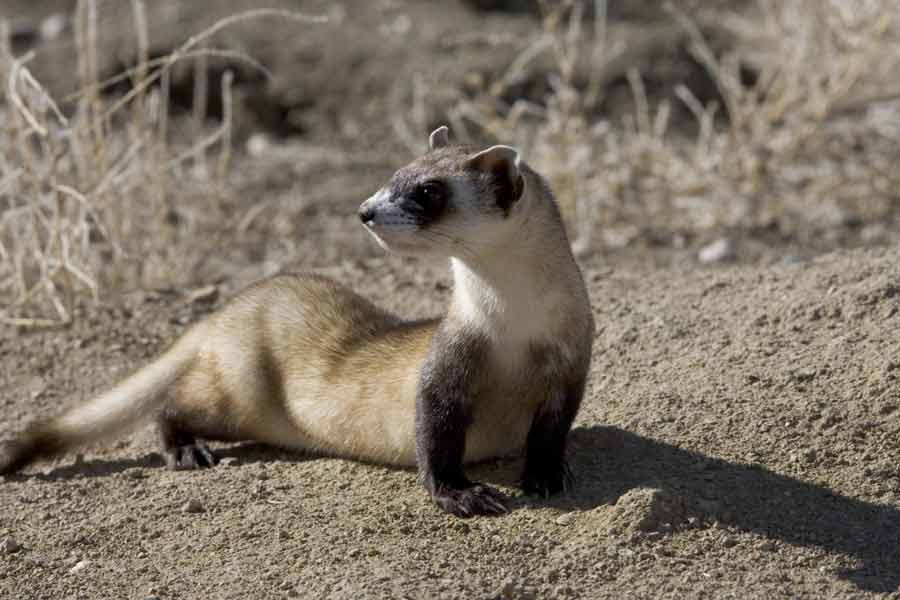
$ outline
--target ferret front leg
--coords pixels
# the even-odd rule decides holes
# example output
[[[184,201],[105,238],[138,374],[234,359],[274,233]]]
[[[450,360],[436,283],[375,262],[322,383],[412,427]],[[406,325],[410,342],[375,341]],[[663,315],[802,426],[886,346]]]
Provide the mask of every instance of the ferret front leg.
[[[470,381],[479,362],[480,353],[475,342],[457,339],[437,352],[432,352],[423,369],[416,400],[416,455],[420,476],[433,501],[444,510],[457,516],[491,515],[508,512],[504,495],[492,487],[470,481],[463,472],[463,458],[465,453],[466,433],[471,421]],[[433,343],[442,344],[442,337],[439,331]]]
[[[545,498],[572,487],[574,480],[565,458],[567,436],[581,403],[584,390],[584,381],[573,385],[562,386],[540,407],[534,417],[526,442],[526,457],[522,480],[522,489],[527,493],[541,496]]]

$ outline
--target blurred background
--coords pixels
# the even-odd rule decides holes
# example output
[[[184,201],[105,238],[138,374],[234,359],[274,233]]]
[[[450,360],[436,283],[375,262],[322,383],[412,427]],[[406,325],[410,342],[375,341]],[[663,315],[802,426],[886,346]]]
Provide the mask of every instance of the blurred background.
[[[900,230],[900,1],[734,0],[660,2],[615,0],[277,1],[225,0],[202,2],[185,0],[3,0],[0,14],[0,319],[19,326],[66,322],[78,301],[137,288],[181,288],[213,283],[237,286],[284,268],[315,268],[364,259],[379,253],[356,222],[354,209],[401,165],[426,148],[428,132],[443,123],[460,142],[513,144],[554,186],[580,260],[599,269],[638,266],[716,268],[721,264],[801,262],[833,249],[896,244]]]

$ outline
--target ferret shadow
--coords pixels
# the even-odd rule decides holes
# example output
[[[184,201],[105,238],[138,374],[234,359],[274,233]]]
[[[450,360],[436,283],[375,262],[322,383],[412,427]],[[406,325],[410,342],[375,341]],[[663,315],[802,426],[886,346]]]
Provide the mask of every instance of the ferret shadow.
[[[584,511],[603,505],[614,505],[626,493],[641,487],[661,490],[650,497],[667,505],[659,509],[682,522],[670,524],[676,528],[690,522],[719,521],[738,529],[795,545],[819,548],[852,556],[859,561],[858,567],[837,574],[863,590],[889,592],[900,589],[900,510],[896,507],[850,498],[823,486],[794,479],[755,465],[743,465],[689,451],[612,427],[593,426],[573,429],[570,435],[569,460],[576,478],[575,489],[549,501],[525,500],[526,505],[550,505],[566,511]]]
[[[115,459],[102,459],[80,460],[70,464],[65,464],[41,471],[6,475],[6,479],[13,480],[35,479],[33,480],[52,482],[84,478],[109,477],[132,469],[160,467],[164,464],[157,453],[149,453],[140,457]]]
[[[144,469],[165,468],[165,464],[159,453],[151,452],[138,457],[130,458],[81,460],[70,464],[59,465],[50,469],[24,474],[7,475],[6,478],[12,480],[20,480],[31,478],[41,481],[62,481],[83,478],[110,477],[134,469]],[[281,449],[255,442],[239,442],[214,447],[214,453],[220,462],[232,458],[240,464],[246,464],[270,462],[277,460],[283,462],[303,462],[324,457]],[[183,473],[191,473],[189,469]]]

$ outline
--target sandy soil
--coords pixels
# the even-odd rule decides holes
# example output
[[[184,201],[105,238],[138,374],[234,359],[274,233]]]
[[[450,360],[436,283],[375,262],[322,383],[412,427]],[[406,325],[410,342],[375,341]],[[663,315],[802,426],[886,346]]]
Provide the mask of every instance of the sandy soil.
[[[514,495],[512,514],[499,518],[457,520],[433,507],[411,471],[294,454],[253,445],[216,446],[224,463],[211,470],[173,473],[162,468],[152,427],[0,481],[0,598],[437,598],[900,598],[900,248],[840,249],[847,227],[826,239],[799,224],[777,243],[758,240],[766,252],[732,266],[698,267],[694,259],[670,259],[673,248],[629,248],[615,255],[592,254],[582,264],[598,320],[589,392],[571,438],[569,456],[578,482],[574,492],[547,502],[521,496],[515,485],[522,461],[507,459],[479,466],[472,473]],[[0,329],[0,437],[98,392],[147,362],[192,323],[250,281],[282,268],[314,268],[405,315],[437,314],[447,299],[450,283],[443,265],[383,257],[357,224],[353,209],[407,158],[385,123],[391,88],[378,76],[361,71],[353,93],[327,85],[302,112],[305,135],[260,158],[239,157],[231,183],[237,199],[220,210],[239,220],[261,202],[267,203],[237,239],[198,242],[183,249],[205,256],[190,273],[173,273],[167,288],[133,290],[80,305],[69,328],[31,333]],[[370,52],[389,60],[429,61],[462,80],[466,73],[439,30],[425,28],[405,48],[385,34],[342,59]],[[473,15],[454,3],[443,25],[461,35],[469,29],[515,32],[529,16]],[[399,2],[377,2],[373,18],[397,26]],[[326,82],[329,67],[311,59],[308,76]],[[184,210],[207,211],[202,199]],[[282,99],[276,85],[266,94]],[[346,112],[335,112],[346,97]]]
[[[601,264],[584,264],[599,325],[589,395],[572,436],[570,456],[579,484],[572,494],[547,502],[517,496],[509,517],[460,521],[433,508],[410,472],[243,445],[222,448],[227,464],[205,472],[173,473],[162,470],[152,429],[40,468],[0,484],[0,537],[12,536],[23,549],[0,557],[0,589],[15,598],[353,597],[622,597],[873,597],[900,589],[900,392],[900,251],[842,253],[791,266],[682,272],[608,269]],[[102,389],[161,349],[204,305],[183,303],[181,295],[134,294],[113,305],[86,308],[73,329],[0,342],[5,381],[0,401],[6,426],[20,427],[27,419]],[[374,259],[324,270],[397,310],[416,315],[437,311],[446,296],[446,277],[438,266]],[[475,474],[513,494],[520,461],[507,459],[478,468]]]

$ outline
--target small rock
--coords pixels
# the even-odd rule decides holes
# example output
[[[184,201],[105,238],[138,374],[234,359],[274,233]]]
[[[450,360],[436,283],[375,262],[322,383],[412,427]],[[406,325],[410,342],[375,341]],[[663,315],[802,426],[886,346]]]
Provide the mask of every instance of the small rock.
[[[532,591],[523,581],[512,578],[509,578],[501,584],[499,588],[491,597],[501,600],[520,600],[533,599],[534,595]]]
[[[574,522],[575,518],[573,513],[564,513],[556,518],[554,521],[557,525],[566,526],[570,525]]]
[[[125,473],[128,478],[137,480],[139,479],[143,479],[147,477],[146,473],[140,468],[135,468],[131,469],[127,469]]]
[[[0,553],[7,554],[13,554],[17,552],[21,549],[21,545],[11,536],[9,536],[0,541]]]
[[[70,574],[76,574],[82,571],[88,567],[90,561],[84,560],[79,560],[69,571]]]
[[[186,503],[182,507],[182,512],[190,514],[195,514],[204,512],[205,509],[200,501],[195,499],[191,499]]]
[[[796,382],[802,383],[811,381],[816,378],[817,373],[814,368],[801,368],[794,370],[791,374],[792,379]]]
[[[224,457],[219,460],[220,464],[226,466],[230,466],[235,465],[238,461],[237,457],[227,456],[229,457]]]
[[[266,135],[262,133],[255,133],[249,137],[246,143],[246,149],[249,154],[254,157],[258,157],[264,154],[270,150],[271,143]]]
[[[698,260],[702,263],[706,264],[731,260],[735,257],[735,251],[733,243],[728,238],[721,238],[704,247],[698,253]]]
[[[723,546],[728,547],[733,547],[739,544],[739,540],[733,537],[727,537],[722,540],[722,542]]]
[[[40,26],[41,37],[45,40],[53,40],[59,37],[65,30],[68,24],[66,16],[60,13],[54,13],[43,20]]]

